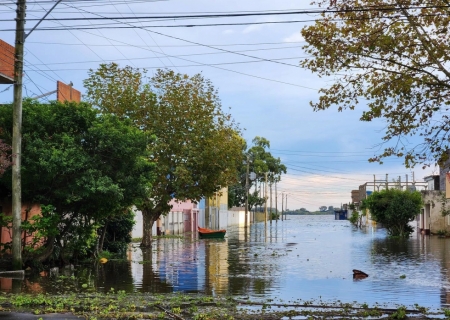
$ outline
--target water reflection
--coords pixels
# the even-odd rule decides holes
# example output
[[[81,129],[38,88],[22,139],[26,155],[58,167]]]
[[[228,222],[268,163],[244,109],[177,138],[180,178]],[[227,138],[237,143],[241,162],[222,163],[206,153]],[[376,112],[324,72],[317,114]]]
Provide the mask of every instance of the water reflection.
[[[84,282],[100,291],[118,290],[159,293],[174,292],[197,292],[215,295],[249,296],[253,299],[262,298],[275,298],[285,300],[312,300],[357,302],[373,304],[377,302],[390,306],[397,304],[411,305],[415,303],[428,307],[450,306],[450,239],[417,235],[404,240],[387,238],[385,230],[374,227],[359,229],[352,227],[348,221],[336,221],[330,216],[291,216],[288,220],[267,225],[263,223],[255,224],[248,228],[229,228],[225,240],[206,239],[200,240],[195,237],[159,239],[155,241],[151,250],[142,251],[137,245],[131,247],[127,261],[111,261],[104,265],[98,265],[91,268],[76,267],[75,274],[78,286]],[[37,279],[28,279],[22,283],[21,291],[50,292],[56,285],[41,277]],[[370,275],[367,279],[353,280],[352,269],[361,270]],[[2,291],[12,291],[12,283],[7,285],[0,281]]]

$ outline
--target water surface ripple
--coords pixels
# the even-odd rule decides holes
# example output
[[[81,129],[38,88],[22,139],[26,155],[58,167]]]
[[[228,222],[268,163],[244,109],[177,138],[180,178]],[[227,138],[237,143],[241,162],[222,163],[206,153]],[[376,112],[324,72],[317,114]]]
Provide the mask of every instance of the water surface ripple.
[[[218,295],[231,295],[254,299],[274,299],[286,301],[308,300],[330,302],[356,302],[372,305],[379,303],[390,308],[399,304],[409,306],[416,304],[430,308],[450,307],[450,239],[414,234],[411,238],[402,240],[388,238],[384,229],[372,226],[361,229],[354,228],[348,221],[335,221],[333,216],[288,216],[288,220],[269,223],[255,223],[250,228],[236,227],[228,228],[226,240],[188,238],[184,239],[170,238],[155,240],[152,250],[142,251],[136,243],[130,251],[127,262],[110,262],[99,267],[94,284],[99,291],[107,291],[111,288],[133,292],[197,292]],[[354,281],[351,269],[359,269],[369,274],[368,278]]]

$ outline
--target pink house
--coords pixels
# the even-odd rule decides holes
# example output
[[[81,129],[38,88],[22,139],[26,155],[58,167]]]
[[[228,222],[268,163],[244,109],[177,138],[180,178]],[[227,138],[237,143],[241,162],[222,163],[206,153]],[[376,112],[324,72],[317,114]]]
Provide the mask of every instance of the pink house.
[[[199,214],[198,204],[194,203],[189,200],[181,202],[177,202],[174,198],[169,204],[173,206],[171,210],[166,216],[160,217],[156,224],[156,235],[167,234],[177,234],[189,232],[196,232],[198,225],[198,212]]]
[[[41,209],[39,204],[22,204],[22,221],[27,221],[32,217],[41,213]],[[0,227],[0,246],[3,250],[3,245],[6,243],[10,243],[12,240],[11,229],[4,227]],[[6,215],[11,216],[12,212],[12,207],[10,201],[0,201],[0,211]],[[32,240],[32,235],[27,235],[23,232],[22,239],[23,237],[23,244],[27,243]]]
[[[199,214],[200,210],[198,204],[192,202],[192,201],[177,202],[173,199],[170,203],[172,207],[171,211],[164,216],[161,216],[154,224],[152,230],[152,235],[173,235],[182,234],[188,232],[197,232],[197,228],[199,223]],[[142,213],[135,209],[135,220],[136,224],[133,228],[132,233],[132,238],[141,238],[143,234],[143,220]]]

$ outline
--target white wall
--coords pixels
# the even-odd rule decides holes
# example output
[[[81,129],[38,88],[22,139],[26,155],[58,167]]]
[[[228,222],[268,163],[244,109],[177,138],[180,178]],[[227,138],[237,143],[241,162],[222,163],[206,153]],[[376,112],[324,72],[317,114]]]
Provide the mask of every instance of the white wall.
[[[135,215],[135,225],[133,226],[132,233],[132,238],[142,238],[143,234],[143,219],[142,212],[138,210],[134,209]],[[156,223],[154,223],[152,230],[152,235],[156,235]]]

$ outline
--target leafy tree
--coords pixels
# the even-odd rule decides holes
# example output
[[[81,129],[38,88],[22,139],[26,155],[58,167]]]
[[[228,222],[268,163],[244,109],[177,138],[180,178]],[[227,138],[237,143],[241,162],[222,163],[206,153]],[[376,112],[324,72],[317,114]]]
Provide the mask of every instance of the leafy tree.
[[[11,164],[11,157],[10,153],[11,149],[11,146],[5,143],[4,143],[2,139],[0,139],[0,176],[2,175]],[[0,127],[0,134],[2,133],[2,129]]]
[[[127,251],[128,245],[132,240],[131,234],[135,221],[134,222],[135,214],[131,209],[127,209],[123,214],[117,215],[109,219],[105,223],[105,227],[102,234],[102,239],[104,239],[104,245],[100,246],[105,250],[117,254],[120,256],[124,256]]]
[[[142,130],[153,134],[158,138],[149,146],[152,150],[152,159],[156,164],[156,180],[149,192],[147,198],[137,205],[143,215],[143,236],[141,246],[146,247],[151,246],[151,229],[154,223],[160,216],[169,212],[171,199],[199,201],[201,198],[211,196],[222,186],[229,185],[236,178],[236,171],[242,160],[241,150],[244,143],[238,127],[233,121],[230,115],[223,112],[217,91],[210,81],[197,74],[193,76],[176,73],[170,70],[158,70],[153,77],[147,78],[145,71],[129,67],[120,68],[116,63],[100,65],[97,71],[90,70],[88,79],[83,82],[87,90],[85,98],[103,114],[115,114],[122,118],[129,118]]]
[[[46,226],[49,231],[43,249],[29,259],[40,261],[50,258],[66,260],[92,253],[98,240],[97,231],[112,216],[119,215],[128,207],[147,196],[147,191],[151,188],[153,165],[148,161],[149,155],[147,145],[151,137],[138,129],[128,121],[121,121],[118,117],[111,115],[99,115],[90,105],[71,103],[63,104],[56,102],[41,104],[32,100],[25,100],[23,104],[23,120],[22,195],[24,203],[39,203],[43,205],[52,205],[44,210],[42,223],[51,224]],[[12,120],[11,105],[0,105],[0,123],[4,124],[5,129],[1,138],[9,142],[12,135]],[[0,193],[11,197],[11,172],[7,171],[0,179]],[[56,214],[59,219],[53,219]]]
[[[389,235],[392,236],[407,237],[413,231],[412,227],[408,225],[409,222],[414,220],[415,216],[420,213],[423,203],[420,192],[402,191],[398,189],[389,189],[377,192],[373,192],[370,196],[363,201],[361,208],[362,210],[369,209],[372,217],[375,221],[382,224],[387,230]]]
[[[370,121],[381,117],[386,123],[386,132],[382,140],[386,143],[384,151],[368,160],[382,162],[383,158],[391,156],[403,157],[406,167],[421,163],[426,164],[437,161],[442,164],[449,156],[444,151],[450,147],[449,99],[450,89],[450,48],[447,43],[450,35],[448,8],[449,0],[437,0],[425,5],[422,1],[408,0],[350,0],[348,1],[332,1],[333,10],[325,10],[313,25],[303,28],[302,34],[307,43],[304,47],[306,53],[312,56],[302,61],[301,65],[322,77],[335,77],[334,83],[320,90],[321,95],[318,101],[311,104],[315,110],[324,110],[336,105],[339,111],[346,109],[354,110],[359,104],[367,105],[361,116],[361,121]],[[406,138],[417,134],[424,139],[420,144],[414,145],[409,144]],[[328,7],[330,0],[319,0],[312,3],[321,7]]]
[[[320,207],[319,208],[320,212],[323,212],[328,211],[328,207],[326,206],[322,206]]]
[[[228,201],[230,206],[245,206],[245,202],[246,192],[245,187],[246,183],[247,159],[249,160],[249,172],[254,172],[257,178],[253,181],[249,180],[249,189],[251,189],[253,185],[265,180],[265,173],[268,172],[268,183],[274,183],[280,181],[282,174],[287,172],[286,165],[282,164],[280,158],[275,158],[268,150],[270,147],[270,142],[265,138],[257,136],[252,140],[253,146],[248,149],[245,146],[242,150],[242,157],[245,161],[241,164],[238,178],[239,182],[230,187],[229,197]],[[259,196],[259,192],[257,188],[254,190],[249,192],[249,196],[248,200],[249,210],[258,205],[263,205],[265,202],[265,198]]]

